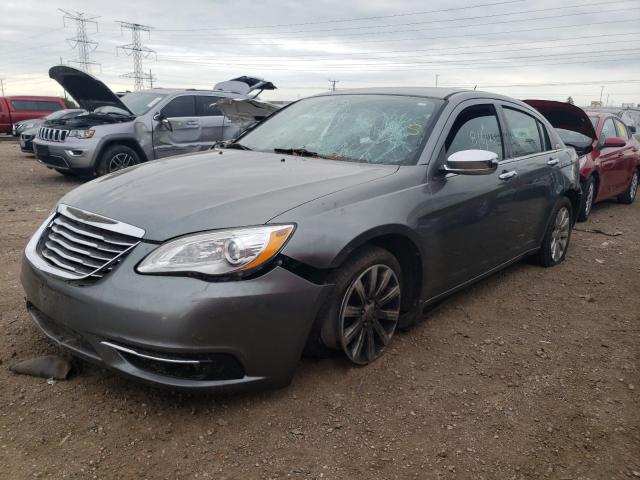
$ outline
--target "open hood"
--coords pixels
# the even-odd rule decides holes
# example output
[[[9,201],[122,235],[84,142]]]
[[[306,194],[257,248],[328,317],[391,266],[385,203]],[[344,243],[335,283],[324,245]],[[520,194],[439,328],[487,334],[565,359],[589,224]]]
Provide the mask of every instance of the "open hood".
[[[229,92],[247,96],[250,92],[258,91],[258,93],[264,90],[275,90],[276,88],[274,84],[265,80],[247,76],[241,76],[241,77],[218,83],[214,86],[214,90]]]
[[[255,99],[227,98],[223,98],[216,102],[216,106],[223,111],[224,115],[243,130],[255,123],[262,120],[280,108],[280,106],[264,101]]]
[[[579,133],[595,140],[597,135],[589,117],[584,110],[569,103],[544,100],[524,100],[524,102],[536,109],[546,118],[553,127]]]
[[[78,104],[82,108],[91,112],[99,107],[106,106],[110,106],[118,108],[127,112],[135,116],[121,101],[115,93],[113,92],[102,82],[88,73],[82,71],[68,66],[60,65],[49,68],[49,77],[58,82],[71,96]]]

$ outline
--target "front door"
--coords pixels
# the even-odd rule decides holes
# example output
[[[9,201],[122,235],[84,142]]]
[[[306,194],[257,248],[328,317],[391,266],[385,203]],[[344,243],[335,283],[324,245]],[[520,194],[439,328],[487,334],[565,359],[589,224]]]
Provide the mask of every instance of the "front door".
[[[605,148],[602,146],[607,138],[619,137],[613,118],[607,118],[604,123],[599,140],[598,145],[600,152],[597,162],[600,168],[600,185],[598,199],[602,199],[610,197],[619,193],[626,187],[626,167],[624,159],[624,148],[609,147]]]
[[[201,118],[196,115],[194,95],[183,95],[174,98],[160,110],[160,115],[169,121],[169,126],[160,121],[154,120],[153,142],[156,158],[159,158],[199,151],[202,134]]]
[[[438,164],[433,167],[429,184],[432,207],[428,216],[420,219],[418,228],[423,239],[425,251],[435,253],[428,263],[429,288],[428,297],[435,297],[499,266],[512,258],[518,242],[520,219],[520,211],[517,194],[518,179],[516,162],[505,157],[505,148],[501,127],[495,106],[487,103],[464,102],[452,115],[445,127],[447,134],[440,149]],[[444,174],[440,169],[445,163],[447,157],[456,152],[471,149],[489,150],[497,154],[500,164],[497,171],[487,175]]]

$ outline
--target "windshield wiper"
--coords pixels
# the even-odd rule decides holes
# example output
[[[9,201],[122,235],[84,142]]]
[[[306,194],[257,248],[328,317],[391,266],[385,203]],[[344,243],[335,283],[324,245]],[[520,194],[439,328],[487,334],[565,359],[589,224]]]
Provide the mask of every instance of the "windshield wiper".
[[[222,144],[223,148],[232,149],[247,150],[251,150],[251,148],[236,142],[237,143],[228,143],[224,145],[223,146]]]
[[[317,153],[318,152],[313,152],[308,150],[304,148],[275,148],[272,150],[276,153],[287,154],[296,156],[315,157],[321,157],[323,156]]]

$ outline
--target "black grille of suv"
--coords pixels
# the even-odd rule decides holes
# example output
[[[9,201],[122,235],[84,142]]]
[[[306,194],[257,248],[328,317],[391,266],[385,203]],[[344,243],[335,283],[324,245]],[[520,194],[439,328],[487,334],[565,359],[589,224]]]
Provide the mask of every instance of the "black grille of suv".
[[[139,243],[140,238],[119,233],[98,227],[82,220],[62,210],[57,213],[42,234],[38,246],[38,253],[48,264],[74,278],[98,280],[111,270],[120,259]]]
[[[44,127],[40,127],[38,133],[38,138],[50,141],[59,142],[63,142],[65,139],[69,131],[67,130],[52,128]]]

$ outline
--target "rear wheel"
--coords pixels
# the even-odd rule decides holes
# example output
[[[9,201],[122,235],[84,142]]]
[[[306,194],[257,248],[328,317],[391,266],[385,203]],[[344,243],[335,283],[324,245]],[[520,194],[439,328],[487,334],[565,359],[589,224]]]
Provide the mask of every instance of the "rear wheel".
[[[590,214],[592,208],[596,193],[594,177],[589,177],[582,186],[582,198],[581,198],[579,214],[578,213],[577,221],[582,222],[586,221]]]
[[[315,356],[325,356],[333,350],[342,350],[353,363],[360,365],[367,365],[382,356],[397,328],[400,315],[401,295],[401,268],[396,258],[389,252],[379,247],[370,246],[360,250],[337,271],[329,281],[336,286],[325,302],[312,329],[305,352]]]
[[[545,267],[555,266],[563,261],[567,253],[571,236],[572,224],[572,206],[570,201],[566,197],[562,197],[557,203],[551,215],[551,219],[539,250],[533,258],[534,262],[539,265]]]
[[[625,204],[629,204],[633,203],[637,194],[639,183],[639,175],[638,170],[635,170],[632,175],[629,185],[626,191],[622,194],[617,197],[618,202]]]
[[[97,176],[105,175],[140,163],[140,159],[135,150],[125,145],[114,145],[109,147],[103,152],[96,170]]]

